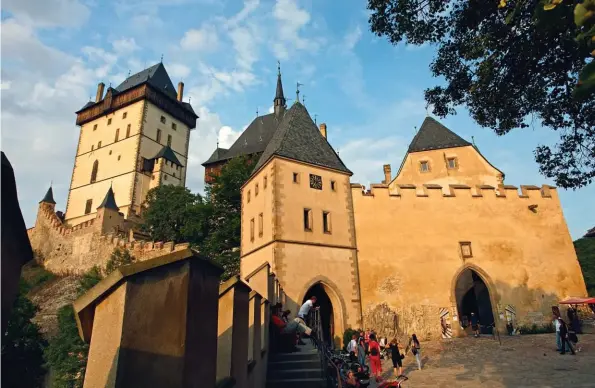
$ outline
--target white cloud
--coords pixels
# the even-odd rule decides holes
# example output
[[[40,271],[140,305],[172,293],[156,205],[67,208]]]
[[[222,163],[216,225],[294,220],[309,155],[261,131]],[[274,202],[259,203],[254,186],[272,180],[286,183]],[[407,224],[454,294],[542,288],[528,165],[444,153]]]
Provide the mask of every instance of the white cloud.
[[[302,29],[310,22],[311,16],[309,12],[302,8],[300,8],[295,0],[277,0],[273,9],[273,16],[276,21],[276,30],[274,34],[272,49],[278,59],[284,60],[288,59],[291,50],[307,50],[311,52],[318,50],[321,44],[322,39],[311,38],[307,39],[301,36]]]
[[[190,51],[215,51],[220,43],[216,29],[210,25],[206,25],[198,29],[191,29],[186,31],[180,42],[180,46],[183,50]]]
[[[223,148],[230,148],[237,139],[241,133],[240,131],[235,131],[229,126],[223,126],[219,131],[218,137],[219,141],[219,146]]]
[[[129,54],[141,48],[136,44],[135,38],[122,38],[112,42],[112,46],[115,52],[119,54]]]
[[[45,0],[41,1],[27,0],[3,0],[2,5],[3,11],[7,11],[21,22],[36,27],[76,27],[85,24],[90,14],[89,8],[78,0]]]
[[[274,112],[274,105],[272,105],[268,110],[268,112],[269,114]]]
[[[167,70],[170,76],[171,77],[176,78],[180,78],[182,79],[188,77],[188,76],[191,72],[190,68],[187,66],[183,64],[179,63],[173,63],[171,64],[167,64]]]
[[[361,28],[360,28],[358,24],[355,29],[347,34],[344,39],[344,44],[346,49],[349,50],[353,50],[358,42],[360,41],[362,34]]]

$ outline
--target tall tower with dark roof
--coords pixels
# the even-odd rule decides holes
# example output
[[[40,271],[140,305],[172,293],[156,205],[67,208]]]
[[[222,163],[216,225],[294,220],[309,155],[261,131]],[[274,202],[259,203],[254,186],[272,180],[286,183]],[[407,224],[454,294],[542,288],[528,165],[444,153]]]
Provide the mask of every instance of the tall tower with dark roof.
[[[196,127],[197,116],[189,103],[183,101],[184,84],[180,82],[176,90],[163,64],[159,63],[130,76],[115,88],[109,87],[104,95],[105,84],[99,83],[95,101],[90,101],[77,112],[76,124],[80,127],[79,139],[72,176],[65,218],[66,224],[75,225],[96,217],[101,203],[108,191],[113,203],[117,203],[118,210],[110,209],[127,217],[139,213],[147,193],[151,188],[164,184],[185,185],[190,131]]]
[[[277,117],[282,117],[285,111],[286,107],[286,100],[284,96],[283,88],[282,84],[280,68],[280,65],[278,65],[278,72],[277,79],[276,92],[274,100],[274,112]]]

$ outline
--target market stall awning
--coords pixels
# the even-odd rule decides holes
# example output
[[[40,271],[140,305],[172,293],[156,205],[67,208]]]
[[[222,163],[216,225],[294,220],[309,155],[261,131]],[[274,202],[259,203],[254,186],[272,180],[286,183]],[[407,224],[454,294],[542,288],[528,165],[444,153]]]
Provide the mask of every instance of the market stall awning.
[[[595,297],[580,298],[576,297],[574,298],[569,298],[558,303],[561,304],[595,304]]]

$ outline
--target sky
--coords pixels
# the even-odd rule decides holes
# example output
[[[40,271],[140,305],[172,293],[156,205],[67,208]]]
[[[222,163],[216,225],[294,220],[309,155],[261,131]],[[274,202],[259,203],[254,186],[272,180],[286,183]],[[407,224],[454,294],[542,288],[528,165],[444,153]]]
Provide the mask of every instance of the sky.
[[[3,0],[1,16],[1,110],[2,148],[15,169],[20,205],[28,227],[34,226],[38,203],[52,182],[57,208],[64,211],[79,134],[74,113],[95,95],[98,81],[116,87],[130,72],[134,73],[161,61],[161,56],[174,85],[181,81],[185,83],[185,100],[190,102],[200,117],[191,137],[187,185],[192,191],[204,191],[204,169],[201,165],[214,150],[218,139],[222,147],[228,147],[256,115],[271,112],[275,89],[277,65],[280,61],[286,98],[294,99],[297,81],[310,114],[328,125],[328,140],[354,174],[351,181],[368,185],[383,180],[383,164],[392,164],[393,174],[397,171],[408,145],[427,114],[423,91],[442,82],[431,75],[429,67],[436,50],[433,46],[393,45],[369,32],[366,1],[304,0]],[[540,174],[532,152],[540,144],[555,144],[556,133],[538,125],[499,137],[489,129],[479,127],[461,106],[455,115],[438,120],[464,138],[475,143],[490,162],[506,174],[506,184],[554,184]],[[578,238],[595,225],[595,184],[575,191],[559,189],[562,206],[573,240]]]

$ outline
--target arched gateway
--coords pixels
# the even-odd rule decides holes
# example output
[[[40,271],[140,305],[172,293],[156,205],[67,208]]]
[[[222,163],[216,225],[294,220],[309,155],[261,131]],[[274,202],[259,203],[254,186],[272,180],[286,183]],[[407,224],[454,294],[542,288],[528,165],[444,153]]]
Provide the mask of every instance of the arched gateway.
[[[459,323],[464,332],[470,333],[471,319],[472,314],[478,317],[481,334],[491,334],[492,330],[492,325],[496,322],[495,317],[492,300],[494,295],[491,295],[489,286],[484,276],[481,275],[479,270],[472,267],[466,267],[459,272],[455,277],[454,295],[456,303],[457,313],[459,319]]]

